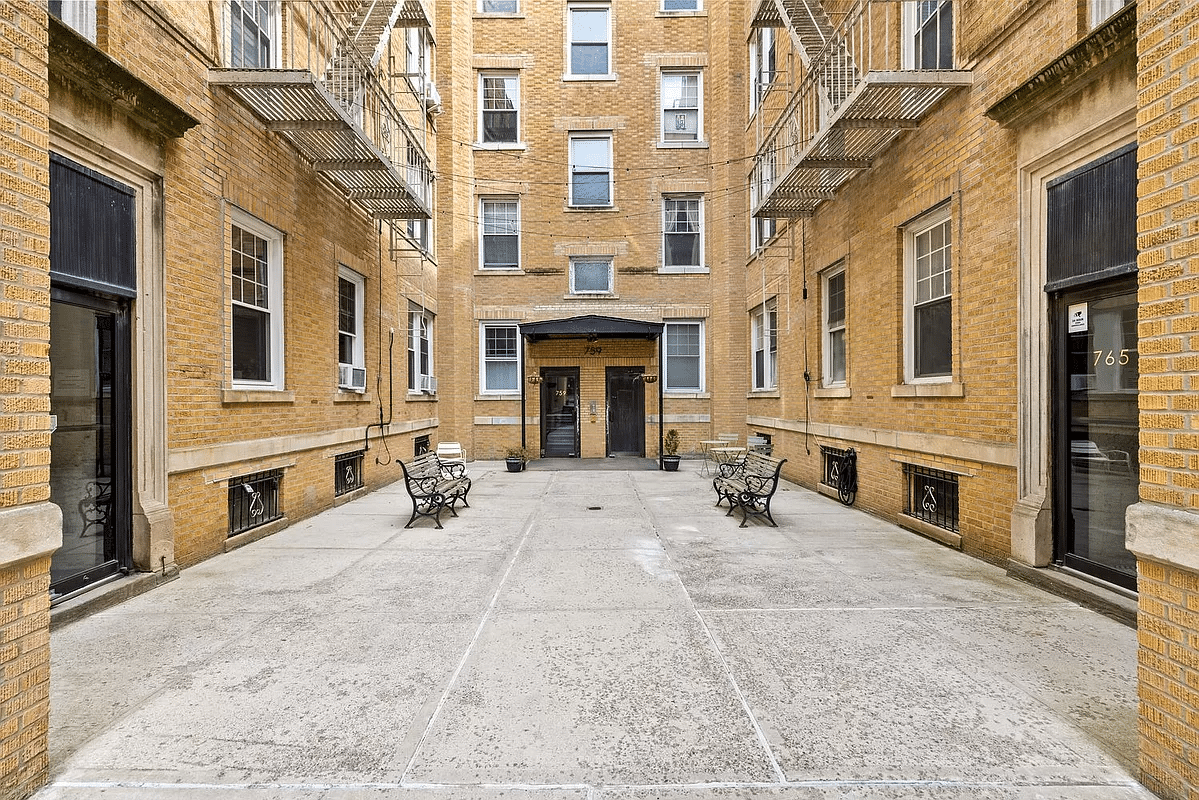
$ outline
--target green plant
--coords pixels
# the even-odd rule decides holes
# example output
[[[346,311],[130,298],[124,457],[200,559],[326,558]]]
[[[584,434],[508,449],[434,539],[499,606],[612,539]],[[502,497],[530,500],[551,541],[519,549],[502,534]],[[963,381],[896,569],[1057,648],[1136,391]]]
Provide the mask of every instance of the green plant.
[[[663,445],[664,455],[668,455],[672,456],[677,454],[680,444],[680,437],[678,431],[672,428],[667,431],[664,438]]]
[[[523,462],[526,462],[530,460],[530,456],[529,452],[525,447],[519,446],[506,448],[506,458],[511,459],[517,459]]]

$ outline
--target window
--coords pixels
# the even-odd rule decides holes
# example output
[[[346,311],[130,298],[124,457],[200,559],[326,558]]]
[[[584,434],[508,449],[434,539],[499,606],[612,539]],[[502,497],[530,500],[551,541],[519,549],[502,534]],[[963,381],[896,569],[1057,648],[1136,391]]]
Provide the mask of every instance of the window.
[[[410,314],[410,320],[408,340],[408,390],[414,393],[421,392],[429,394],[436,394],[436,383],[433,375],[432,352],[432,331],[433,325],[432,316],[423,310],[412,310]]]
[[[570,260],[570,294],[611,294],[613,290],[613,263],[611,259],[581,258]]]
[[[363,469],[364,451],[361,450],[339,455],[334,458],[335,497],[347,494],[364,486],[363,475]]]
[[[228,490],[229,525],[227,533],[230,537],[280,518],[284,516],[279,505],[282,470],[273,470],[230,479]]]
[[[751,217],[751,245],[752,253],[762,249],[775,234],[776,230],[776,218]]]
[[[283,389],[282,234],[259,220],[237,211],[231,226],[230,268],[231,272],[232,369],[233,386],[240,388]]]
[[[905,68],[919,70],[953,69],[953,23],[952,0],[909,0],[905,3],[904,15],[906,50],[905,55]]]
[[[750,43],[750,114],[756,111],[775,78],[776,72],[775,33],[773,28],[762,27],[755,30]]]
[[[912,464],[904,464],[903,469],[906,481],[905,514],[941,528],[954,532],[959,531],[959,482],[956,474]]]
[[[757,390],[772,389],[776,387],[777,343],[777,312],[775,300],[771,300],[754,310],[752,317],[751,341],[753,354],[753,389]]]
[[[610,9],[605,5],[590,5],[577,4],[568,7],[568,38],[569,42],[568,71],[569,76],[607,76],[611,74],[610,61]]]
[[[519,375],[520,341],[518,326],[510,321],[501,323],[483,323],[481,330],[481,389],[484,394],[499,393],[516,393],[520,391]]]
[[[665,269],[687,269],[698,270],[704,266],[703,255],[702,200],[697,197],[666,197],[663,202],[664,220],[663,226],[664,234],[663,252]]]
[[[1132,0],[1091,0],[1090,13],[1090,22],[1091,28],[1097,28],[1107,20],[1113,16],[1125,6],[1132,2]]]
[[[481,268],[486,269],[520,269],[520,237],[519,202],[515,199],[482,199],[481,205],[482,242],[481,255]]]
[[[750,189],[752,206],[756,207],[764,202],[773,187],[777,165],[777,151],[772,149],[761,152],[756,158],[754,167],[756,174],[751,179]]]
[[[906,310],[906,380],[942,379],[952,375],[952,227],[948,205],[911,227],[905,232]]]
[[[699,392],[703,390],[704,383],[703,366],[703,323],[699,321],[666,322],[664,331],[665,341],[665,357],[666,371],[664,387],[667,392]]]
[[[503,13],[514,14],[518,12],[518,5],[517,0],[481,0],[480,5],[480,11],[483,13]]]
[[[481,74],[480,129],[480,141],[484,143],[516,143],[519,139],[519,119],[518,76],[511,74]]]
[[[702,86],[700,73],[681,73],[667,72],[662,74],[661,89],[662,113],[662,126],[661,135],[662,141],[699,141],[702,137]]]
[[[662,11],[689,11],[687,10],[697,11],[701,9],[700,0],[662,0]]]
[[[90,41],[96,43],[96,5],[95,0],[50,0],[48,9],[50,14],[58,18],[65,24]]]
[[[431,253],[431,238],[432,219],[406,219],[404,225],[407,240],[413,246],[426,253]]]
[[[823,276],[824,323],[823,382],[825,386],[842,385],[846,383],[846,274],[843,266],[832,269]]]
[[[277,17],[276,0],[230,0],[230,66],[234,68],[267,69],[275,67],[275,49]]]
[[[339,268],[338,283],[338,341],[339,387],[360,391],[365,390],[365,364],[363,326],[363,312],[364,280],[362,276],[343,266]]]
[[[612,140],[610,135],[596,136],[579,136],[570,137],[570,206],[612,206],[613,189],[612,184]]]

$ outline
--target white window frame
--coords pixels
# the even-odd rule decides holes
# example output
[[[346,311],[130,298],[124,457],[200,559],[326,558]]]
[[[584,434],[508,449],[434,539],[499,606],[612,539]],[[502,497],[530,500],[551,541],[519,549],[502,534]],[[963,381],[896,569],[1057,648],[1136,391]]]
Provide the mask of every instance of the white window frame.
[[[523,342],[519,330],[519,324],[514,321],[489,321],[480,323],[479,348],[479,379],[480,393],[486,395],[519,395],[521,390],[520,381],[520,366],[523,355]],[[489,330],[509,329],[515,333],[516,353],[511,356],[489,358],[487,352],[487,335]],[[492,387],[488,384],[487,373],[487,365],[490,360],[499,363],[511,363],[515,365],[515,378],[513,387],[498,388]]]
[[[281,40],[281,30],[280,7],[278,0],[227,0],[225,7],[228,22],[224,45],[229,48],[227,63],[231,68],[268,69],[278,69],[281,62],[280,44]],[[256,5],[265,4],[268,11],[267,27],[265,33],[269,48],[266,64],[234,63],[234,24],[239,12],[234,9],[235,2],[239,9],[249,3]]]
[[[494,197],[481,197],[479,201],[479,271],[518,270],[522,269],[521,252],[521,206],[519,197],[511,196],[498,196]],[[516,264],[509,266],[488,266],[486,259],[486,237],[490,235],[515,235],[516,241]],[[488,233],[487,205],[502,203],[515,205],[514,232],[505,234]]]
[[[750,39],[749,106],[751,116],[757,111],[768,90],[778,75],[777,61],[778,57],[777,38],[774,28],[762,27],[756,29]],[[769,58],[763,58],[764,53],[769,53]]]
[[[751,226],[750,233],[751,252],[756,253],[764,248],[767,244],[776,234],[778,230],[778,218],[760,217],[750,217]]]
[[[694,273],[707,272],[705,257],[705,240],[706,236],[705,221],[705,204],[703,195],[689,194],[681,195],[664,195],[662,201],[662,231],[663,231],[661,268],[664,272],[679,273]],[[668,240],[673,234],[671,230],[671,216],[670,207],[672,202],[693,202],[697,204],[698,228],[695,234],[698,238],[698,263],[685,265],[667,265]]]
[[[1121,11],[1126,6],[1133,0],[1089,0],[1089,23],[1092,30],[1098,27]]]
[[[954,258],[953,223],[950,204],[947,203],[914,221],[904,228],[904,328],[905,384],[952,382],[955,369],[953,350],[954,328],[953,322],[956,312],[954,298],[953,264]],[[938,272],[938,276],[947,271],[948,292],[936,295],[920,305],[926,305],[947,298],[950,305],[950,346],[949,350],[950,368],[946,374],[916,375],[916,321],[918,270],[916,251],[918,239],[939,227],[943,227],[950,240],[941,250],[948,250],[949,268]]]
[[[706,384],[706,349],[704,320],[688,320],[667,320],[663,331],[664,343],[663,349],[664,361],[663,391],[667,393],[684,394],[704,393]],[[673,385],[670,369],[671,354],[669,336],[672,328],[685,328],[697,328],[698,338],[698,353],[694,355],[690,354],[675,357],[698,358],[698,386],[681,387]]]
[[[847,271],[843,262],[823,272],[821,276],[822,292],[822,387],[846,387],[848,378],[848,296]],[[840,310],[840,321],[832,320],[833,300],[832,281],[841,277]],[[842,375],[836,376],[833,355],[839,337],[842,356]]]
[[[71,28],[94,44],[96,40],[96,0],[60,0],[57,4],[52,0],[50,6],[52,14],[56,5],[59,9],[58,18],[66,25]]]
[[[505,14],[503,15],[520,14],[519,0],[480,0],[477,7],[478,13],[485,14]],[[488,2],[510,2],[512,6],[512,10],[496,10],[487,8]]]
[[[777,298],[772,298],[754,309],[751,314],[751,361],[752,387],[754,391],[768,391],[777,389]]]
[[[681,146],[694,145],[704,142],[704,83],[702,70],[691,70],[671,69],[661,71],[659,83],[660,127],[659,138],[660,144],[671,146]],[[672,77],[694,77],[696,81],[696,106],[676,106],[667,108],[666,80]],[[666,138],[675,131],[668,129],[667,116],[675,108],[685,110],[696,109],[696,134],[690,138]]]
[[[954,0],[937,0],[940,4],[936,12],[939,16],[941,6],[950,6],[950,63],[948,67],[924,67],[918,66],[918,56],[916,44],[916,39],[920,31],[918,27],[918,5],[929,0],[904,0],[902,12],[902,23],[903,44],[902,48],[903,68],[907,70],[942,69],[952,69],[956,61],[955,30],[958,20],[953,8]],[[942,35],[937,21],[938,35]]]
[[[338,352],[338,366],[365,371],[364,315],[365,277],[343,265],[338,266],[338,304],[337,308]],[[353,285],[354,291],[354,331],[344,331],[341,327],[340,315],[341,285],[342,279]],[[347,362],[342,360],[341,336],[352,336],[351,353],[351,361]],[[341,380],[339,368],[339,387],[360,391],[364,391],[365,381],[361,387]]]
[[[478,92],[478,135],[477,142],[481,147],[500,149],[507,147],[521,147],[521,119],[520,76],[519,72],[509,71],[481,71],[479,75]],[[516,115],[515,136],[512,140],[487,140],[485,120],[489,111],[496,112],[503,111],[499,109],[487,109],[485,86],[487,79],[495,79],[510,80],[514,82],[512,100],[514,107],[511,112]]]
[[[569,205],[573,207],[588,208],[611,208],[614,204],[614,151],[612,133],[571,133],[568,142],[568,158],[569,166],[568,185]],[[576,203],[575,193],[575,174],[584,175],[599,174],[607,172],[608,203]],[[576,163],[575,156],[575,143],[586,140],[606,142],[607,151],[607,166]]]
[[[285,344],[284,340],[283,247],[283,234],[272,226],[236,208],[232,208],[229,223],[230,236],[235,226],[265,241],[267,258],[267,303],[265,307],[236,300],[233,295],[232,256],[232,239],[226,252],[229,287],[230,339],[230,384],[233,388],[281,391],[285,388],[284,362]],[[234,340],[233,311],[238,305],[265,312],[267,316],[270,353],[266,357],[270,376],[267,380],[239,379],[233,377],[235,344]]]
[[[605,2],[570,2],[567,6],[565,61],[565,78],[575,80],[610,80],[614,78],[613,62],[615,49],[613,39],[612,3]],[[573,63],[572,50],[575,45],[589,45],[601,44],[597,41],[576,41],[574,37],[574,15],[575,11],[603,11],[606,16],[606,38],[603,42],[607,49],[606,71],[602,73],[577,73],[573,71]]]
[[[569,266],[569,291],[571,295],[584,296],[606,296],[614,294],[614,259],[610,256],[581,256],[571,258]],[[577,290],[576,285],[576,266],[581,263],[607,264],[607,288],[600,290]]]
[[[435,375],[434,354],[434,317],[428,310],[413,308],[409,310],[408,339],[407,347],[408,355],[407,369],[408,375],[408,390],[410,394],[435,393],[426,390],[427,381],[432,381]],[[422,342],[426,344],[427,368],[422,368],[422,352],[419,346]]]

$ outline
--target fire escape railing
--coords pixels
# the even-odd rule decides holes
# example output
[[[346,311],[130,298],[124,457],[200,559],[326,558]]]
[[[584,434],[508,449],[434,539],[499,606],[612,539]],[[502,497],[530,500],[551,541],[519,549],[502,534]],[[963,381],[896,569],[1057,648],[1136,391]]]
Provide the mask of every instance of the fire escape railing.
[[[799,57],[798,80],[785,87],[780,79],[764,95],[758,111],[759,141],[749,178],[752,214],[763,217],[809,216],[819,204],[836,196],[838,190],[882,153],[897,136],[918,124],[947,93],[972,83],[969,70],[906,68],[903,40],[903,1],[851,0],[840,4],[835,24],[819,0],[760,0],[753,24],[787,29]]]
[[[271,129],[287,139],[312,166],[342,190],[346,198],[376,219],[426,219],[430,217],[433,173],[426,147],[425,116],[432,91],[431,78],[393,72],[388,54],[393,27],[429,27],[426,0],[362,0],[334,3],[311,0],[291,0],[276,4],[276,15],[267,21],[235,19],[244,3],[225,4],[222,40],[224,68],[209,70],[210,83],[227,88]],[[403,40],[397,43],[403,63]]]

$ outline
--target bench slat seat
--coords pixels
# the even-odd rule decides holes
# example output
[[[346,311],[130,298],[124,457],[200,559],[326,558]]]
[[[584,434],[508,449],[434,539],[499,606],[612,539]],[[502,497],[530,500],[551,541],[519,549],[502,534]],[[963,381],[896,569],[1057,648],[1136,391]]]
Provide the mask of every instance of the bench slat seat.
[[[782,465],[787,459],[777,458],[751,450],[740,462],[718,464],[717,476],[713,480],[713,488],[717,495],[716,506],[728,500],[729,506],[727,516],[731,516],[736,508],[742,509],[742,519],[740,527],[746,527],[749,516],[764,516],[772,526],[777,527],[770,510],[771,499],[777,488]]]
[[[397,459],[403,470],[405,486],[412,500],[413,512],[404,528],[411,528],[414,521],[419,517],[429,517],[434,519],[437,529],[441,529],[440,512],[448,509],[453,516],[457,517],[455,506],[458,501],[468,508],[467,496],[471,486],[471,480],[466,474],[465,464],[455,463],[443,463],[434,452],[428,452],[408,462]]]

